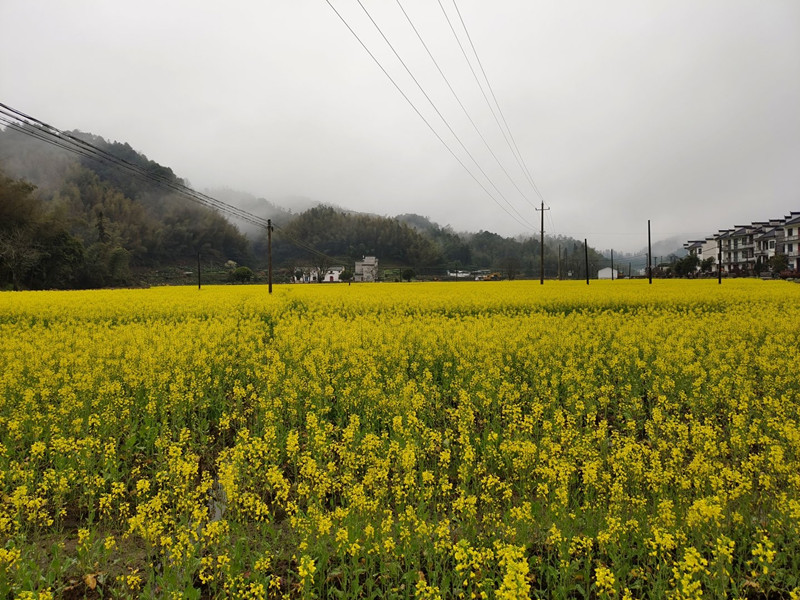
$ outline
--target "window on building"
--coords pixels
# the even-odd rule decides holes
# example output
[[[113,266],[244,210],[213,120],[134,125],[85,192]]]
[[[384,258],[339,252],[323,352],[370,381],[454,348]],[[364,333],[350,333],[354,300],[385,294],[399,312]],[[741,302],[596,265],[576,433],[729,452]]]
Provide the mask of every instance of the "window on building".
[[[787,243],[787,251],[788,253],[792,253],[793,251],[793,244],[789,243],[788,245]]]
[[[769,242],[769,247],[770,249],[774,249],[775,247],[775,241],[773,240]]]

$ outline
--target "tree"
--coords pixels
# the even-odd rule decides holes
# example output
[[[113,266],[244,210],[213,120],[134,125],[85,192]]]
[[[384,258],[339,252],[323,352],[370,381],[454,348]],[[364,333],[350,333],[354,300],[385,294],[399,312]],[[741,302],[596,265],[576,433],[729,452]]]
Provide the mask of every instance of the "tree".
[[[38,246],[41,252],[40,260],[31,271],[28,278],[29,286],[33,289],[70,289],[79,287],[83,284],[85,277],[85,250],[82,242],[77,238],[71,235],[54,221],[48,221],[39,228],[38,237]]]
[[[10,178],[0,172],[0,230],[11,230],[29,225],[40,220],[42,216],[42,204],[34,195],[35,187],[27,182]]]
[[[80,240],[70,235],[62,221],[46,212],[44,203],[34,192],[36,188],[26,182],[12,179],[0,173],[0,285],[11,285],[13,289],[71,288],[78,284],[84,267],[84,248]]]
[[[674,264],[673,269],[676,275],[683,277],[691,275],[695,273],[700,263],[698,255],[690,254],[678,260]]]
[[[520,266],[519,258],[515,256],[507,256],[500,260],[500,264],[502,271],[504,271],[508,280],[513,280],[515,279]]]
[[[325,281],[325,275],[330,267],[332,266],[332,261],[326,254],[316,254],[314,257],[313,263],[316,273],[316,280],[319,284]]]
[[[414,270],[409,268],[402,271],[402,277],[405,281],[410,282],[415,276],[415,272]]]
[[[245,266],[242,266],[237,268],[231,273],[231,277],[233,281],[242,283],[251,281],[253,277],[253,271],[249,268]]]
[[[773,273],[779,273],[788,269],[789,265],[789,260],[787,255],[780,253],[776,253],[775,255],[769,258],[768,262],[770,269]]]
[[[32,231],[28,228],[18,227],[0,234],[0,271],[4,271],[9,274],[13,290],[19,290],[24,287],[28,273],[34,268],[41,258],[41,253],[37,248],[35,244]]]
[[[700,267],[702,273],[708,273],[712,271],[716,260],[713,256],[701,260]]]
[[[340,274],[339,278],[341,281],[350,282],[354,277],[354,273],[347,269],[346,269]]]

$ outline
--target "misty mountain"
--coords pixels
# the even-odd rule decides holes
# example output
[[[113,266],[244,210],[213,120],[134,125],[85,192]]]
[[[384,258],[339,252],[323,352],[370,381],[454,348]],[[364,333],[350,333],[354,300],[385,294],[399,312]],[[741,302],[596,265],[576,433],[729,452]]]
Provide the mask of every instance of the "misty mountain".
[[[420,232],[431,233],[440,229],[439,225],[433,222],[427,217],[410,213],[398,215],[394,218],[398,221],[407,225],[413,229]]]
[[[158,271],[166,267],[175,268],[196,263],[198,251],[207,262],[247,261],[251,258],[248,240],[219,213],[195,202],[174,190],[183,183],[170,169],[152,161],[129,146],[77,131],[69,133],[87,141],[147,173],[147,178],[89,156],[76,154],[12,128],[0,129],[0,203],[4,212],[0,230],[0,286],[11,285],[15,288],[77,288],[132,284],[138,281],[137,273]],[[35,127],[25,127],[27,132],[38,135]]]
[[[274,225],[282,226],[286,224],[295,216],[292,210],[278,204],[245,192],[234,190],[230,188],[215,188],[203,190],[205,194],[263,219],[271,219]],[[232,216],[227,217],[250,241],[263,236],[263,228],[244,220],[238,219]]]
[[[686,241],[685,237],[677,236],[676,236],[652,242],[651,246],[654,263],[658,260],[667,261],[669,256],[673,256],[679,258],[684,257],[687,253],[683,246]],[[648,250],[646,246],[639,253],[646,255]]]

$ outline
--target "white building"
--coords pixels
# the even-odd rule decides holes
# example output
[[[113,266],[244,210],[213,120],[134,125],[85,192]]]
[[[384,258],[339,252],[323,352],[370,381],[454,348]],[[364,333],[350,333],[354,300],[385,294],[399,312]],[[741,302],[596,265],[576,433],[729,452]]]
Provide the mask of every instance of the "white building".
[[[704,240],[690,240],[684,244],[684,248],[689,255],[697,256],[699,260],[703,260],[704,256],[703,255]]]
[[[698,256],[701,260],[706,260],[710,258],[714,258],[714,266],[717,263],[719,246],[717,238],[713,236],[709,236],[704,239],[700,253],[699,251]]]
[[[800,270],[800,212],[792,212],[786,219],[782,227],[784,235],[783,242],[784,252],[788,258],[789,268],[791,269]]]
[[[736,272],[745,273],[752,273],[755,269],[755,242],[754,237],[759,227],[756,223],[752,225],[737,225],[732,235],[732,270]]]
[[[339,278],[345,270],[345,266],[334,266],[330,267],[322,274],[317,266],[299,266],[294,268],[292,275],[292,281],[296,283],[338,282],[343,281]]]
[[[307,283],[316,282],[317,276],[315,267],[309,266],[298,266],[293,269],[292,277],[292,281],[296,283]]]
[[[378,259],[373,256],[364,256],[361,261],[355,261],[354,279],[355,281],[366,282],[373,282],[378,281]]]
[[[344,266],[332,266],[327,270],[322,278],[323,282],[335,283],[341,281],[340,276],[344,272],[345,268]]]
[[[613,271],[611,267],[605,267],[607,268],[599,269],[597,277],[599,279],[619,279],[619,275],[620,271],[617,269],[613,269]]]
[[[764,271],[769,269],[769,261],[777,253],[783,253],[783,246],[784,234],[783,225],[786,219],[773,219],[767,222],[760,223],[761,227],[755,238],[755,247],[756,267],[758,271]]]
[[[713,256],[716,260],[721,254],[721,264],[723,272],[733,274],[756,274],[767,269],[769,260],[777,254],[786,254],[790,269],[800,270],[800,211],[792,211],[789,215],[779,219],[755,222],[749,225],[738,225],[732,229],[722,229],[702,241],[692,240],[684,244],[688,252],[703,260]]]
[[[730,273],[732,268],[733,255],[732,250],[732,234],[734,230],[730,229],[719,230],[719,232],[715,236],[719,245],[721,246],[722,266],[723,272]]]

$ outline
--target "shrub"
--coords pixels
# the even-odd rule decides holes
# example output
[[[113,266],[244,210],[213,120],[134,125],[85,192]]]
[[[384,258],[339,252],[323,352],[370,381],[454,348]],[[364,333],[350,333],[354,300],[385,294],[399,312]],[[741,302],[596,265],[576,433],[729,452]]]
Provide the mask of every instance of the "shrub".
[[[252,280],[254,275],[252,270],[246,266],[242,266],[237,268],[233,271],[231,275],[231,279],[235,282],[247,282]]]

